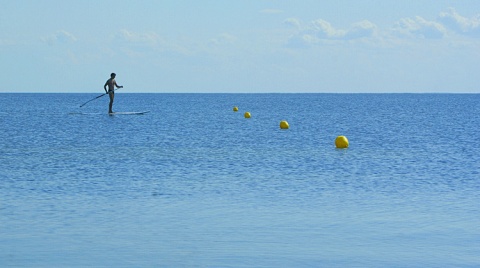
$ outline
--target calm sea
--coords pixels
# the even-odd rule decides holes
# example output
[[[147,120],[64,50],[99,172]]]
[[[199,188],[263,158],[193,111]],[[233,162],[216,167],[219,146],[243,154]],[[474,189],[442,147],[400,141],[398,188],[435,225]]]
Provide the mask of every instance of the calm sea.
[[[124,94],[118,92],[114,106],[115,111],[151,111],[143,115],[108,115],[108,98],[104,97],[78,107],[99,94],[0,94],[0,267],[480,267],[480,94]],[[335,149],[334,140],[338,135],[345,135],[350,143],[349,149]],[[280,120],[288,120],[291,129],[279,130]],[[248,111],[253,116],[246,120],[243,114]],[[231,111],[237,105],[240,112]]]

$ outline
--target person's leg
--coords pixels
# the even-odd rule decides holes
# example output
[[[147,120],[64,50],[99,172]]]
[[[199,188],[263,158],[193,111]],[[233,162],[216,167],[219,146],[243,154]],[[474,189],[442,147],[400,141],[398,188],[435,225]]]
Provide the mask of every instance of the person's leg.
[[[109,107],[109,113],[113,113],[112,109],[113,105],[114,97],[114,92],[112,91],[110,92],[109,93],[110,100]]]

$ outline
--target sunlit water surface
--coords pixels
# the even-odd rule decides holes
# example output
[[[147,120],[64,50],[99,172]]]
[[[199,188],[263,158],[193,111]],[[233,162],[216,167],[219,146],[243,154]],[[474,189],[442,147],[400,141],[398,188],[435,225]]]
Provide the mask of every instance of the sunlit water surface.
[[[115,111],[151,111],[143,115],[107,115],[108,99],[101,97],[80,109],[80,105],[97,94],[0,94],[0,266],[45,267],[402,267],[480,267],[480,95],[418,94],[116,94]],[[336,149],[333,142],[338,135],[345,135],[350,141],[349,149]],[[290,130],[279,130],[280,120],[289,121]],[[249,120],[242,115],[247,110],[253,115]],[[239,113],[231,111],[234,106],[239,106]]]

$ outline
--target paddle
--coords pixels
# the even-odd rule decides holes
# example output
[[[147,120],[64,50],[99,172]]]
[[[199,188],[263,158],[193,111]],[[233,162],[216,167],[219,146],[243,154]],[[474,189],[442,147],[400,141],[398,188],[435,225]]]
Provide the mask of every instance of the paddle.
[[[82,107],[88,103],[99,98],[105,96],[103,95],[108,95],[108,93],[104,93],[104,94],[98,96],[86,102],[79,106]],[[116,89],[113,90],[115,91],[119,89],[120,88],[116,88]]]

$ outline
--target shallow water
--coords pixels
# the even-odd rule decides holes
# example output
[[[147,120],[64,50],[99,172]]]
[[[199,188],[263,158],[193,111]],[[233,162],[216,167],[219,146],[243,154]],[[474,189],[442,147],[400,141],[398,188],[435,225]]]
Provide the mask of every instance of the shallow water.
[[[144,115],[107,115],[108,100],[103,97],[79,109],[80,104],[96,96],[91,94],[0,94],[0,262],[0,266],[45,267],[149,267],[153,266],[168,267],[366,267],[475,267],[480,265],[480,182],[479,131],[480,95],[432,94],[123,94],[117,93],[114,111],[151,111]],[[334,140],[337,135],[344,135],[351,141],[348,149],[335,149]],[[279,130],[280,120],[289,121],[290,130]],[[243,118],[244,111],[251,111],[252,119]],[[239,106],[240,112],[232,112],[233,106]]]

